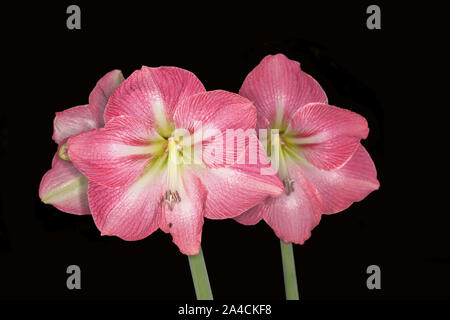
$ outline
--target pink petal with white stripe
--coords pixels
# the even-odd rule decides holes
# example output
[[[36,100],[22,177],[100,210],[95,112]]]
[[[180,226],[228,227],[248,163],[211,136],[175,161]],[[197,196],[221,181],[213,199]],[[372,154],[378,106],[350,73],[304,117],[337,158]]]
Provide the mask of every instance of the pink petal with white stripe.
[[[170,122],[176,107],[179,102],[191,95],[206,91],[204,86],[194,74],[186,70],[174,67],[168,67],[150,68],[145,66],[128,77],[118,88],[111,97],[106,108],[104,117],[106,122],[109,122],[113,117],[125,115],[130,115],[145,121],[150,125],[157,126],[163,126]]]
[[[164,183],[164,176],[155,171],[150,171],[134,183],[118,188],[110,188],[89,182],[89,200],[93,217],[96,225],[103,235],[117,236],[128,241],[133,241],[145,238],[158,229],[158,223],[160,212],[160,200]]]
[[[277,115],[282,120],[287,121],[298,109],[307,104],[312,102],[323,103],[327,103],[327,98],[325,93],[318,83],[309,75],[302,71],[298,62],[289,59],[281,53],[276,55],[268,55],[248,74],[239,92],[243,96],[247,98],[254,103],[259,113],[272,123],[276,121]]]
[[[294,190],[288,196],[285,192],[276,198],[268,198],[261,206],[262,213],[265,221],[269,224],[279,238],[286,242],[291,242],[299,244],[303,244],[310,236],[313,228],[318,225],[321,217],[322,208],[320,196],[315,188],[302,173],[298,167],[294,166],[289,169],[290,174],[290,178],[294,180],[293,185]]]
[[[326,171],[318,169],[310,165],[304,165],[301,167],[302,171],[308,179],[315,187],[321,196],[323,213],[328,214],[336,213],[342,211],[350,206],[354,202],[360,201],[373,191],[379,189],[379,183],[377,179],[377,174],[375,166],[370,156],[362,145],[359,145],[358,149],[344,166],[334,171]]]
[[[114,92],[117,87],[125,80],[120,70],[114,70],[109,72],[100,79],[92,91],[89,96],[89,108],[91,111],[96,122],[96,127],[99,128],[103,127],[105,125],[104,118],[104,113],[105,109],[110,97]]]
[[[94,118],[90,110],[88,105],[83,105],[70,108],[60,112],[56,112],[53,124],[54,126],[54,130],[52,139],[58,144],[60,144],[70,137],[81,132],[90,130],[96,127],[96,123]]]
[[[320,169],[327,170],[333,170],[345,164],[358,148],[360,140],[367,137],[369,130],[367,122],[363,116],[348,110],[325,104],[308,104],[296,112],[289,123],[288,131],[295,133],[296,137],[291,141],[296,141],[300,146],[300,151],[310,163]]]
[[[69,162],[60,159],[57,154],[53,157],[52,167],[43,177],[40,184],[39,193],[39,197],[44,203],[52,205],[64,212],[79,215],[84,215],[90,213],[87,195],[88,180]]]
[[[155,152],[160,149],[164,140],[144,121],[128,116],[124,116],[114,118],[106,124],[105,128],[85,132],[70,138],[68,142],[69,149],[68,150],[69,157],[76,167],[92,182],[109,187],[119,187],[133,182],[141,175],[152,159]]]
[[[208,193],[205,206],[205,217],[212,219],[222,219],[235,217],[250,209],[268,197],[275,197],[279,195],[283,192],[283,185],[275,171],[271,167],[265,154],[261,151],[260,156],[266,157],[262,161],[258,159],[258,163],[252,164],[238,164],[228,167],[209,169],[197,169],[196,173],[205,187]]]
[[[209,166],[214,167],[233,164],[239,154],[243,153],[251,138],[257,141],[254,128],[256,123],[256,110],[252,103],[248,100],[239,95],[221,90],[200,93],[192,96],[182,101],[178,107],[174,115],[174,123],[177,128],[184,128],[194,135],[199,132],[203,134],[199,140],[202,144],[203,150],[203,162]],[[227,137],[231,137],[228,142]],[[235,144],[232,140],[237,140]]]
[[[254,128],[256,123],[256,110],[252,103],[247,99],[237,94],[221,90],[215,90],[201,93],[191,96],[181,102],[174,115],[174,122],[177,128],[184,128],[192,132],[201,125],[203,130],[212,129],[216,129],[223,131],[230,129],[241,129],[245,130],[250,128]]]
[[[207,192],[200,179],[187,169],[183,174],[183,178],[178,190],[181,201],[174,204],[172,210],[165,202],[162,208],[161,218],[159,222],[160,227],[163,231],[172,233],[173,242],[177,245],[182,253],[188,255],[197,255],[200,249],[202,229],[204,218],[204,206]]]

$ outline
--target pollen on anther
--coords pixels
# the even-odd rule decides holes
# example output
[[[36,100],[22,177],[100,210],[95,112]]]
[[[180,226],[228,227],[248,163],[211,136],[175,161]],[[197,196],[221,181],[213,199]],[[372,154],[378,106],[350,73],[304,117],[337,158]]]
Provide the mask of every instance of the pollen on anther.
[[[167,203],[169,207],[170,210],[172,210],[175,204],[181,201],[181,198],[178,192],[179,191],[172,192],[174,191],[165,191],[165,193],[163,197],[161,197],[161,201],[160,202],[162,206],[165,203]]]
[[[292,179],[287,178],[282,181],[283,183],[285,193],[288,195],[295,190],[293,186],[294,180]]]

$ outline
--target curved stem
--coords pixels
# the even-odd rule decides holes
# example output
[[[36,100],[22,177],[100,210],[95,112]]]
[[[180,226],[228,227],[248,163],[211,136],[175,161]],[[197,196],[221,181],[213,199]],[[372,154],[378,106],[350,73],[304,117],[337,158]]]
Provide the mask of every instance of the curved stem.
[[[282,258],[283,269],[285,288],[286,296],[286,300],[299,300],[299,296],[298,289],[294,256],[293,252],[292,243],[286,243],[280,239],[281,252]]]
[[[190,267],[195,289],[197,300],[213,300],[213,297],[210,285],[207,271],[202,251],[201,247],[199,253],[196,255],[188,255],[189,263]]]

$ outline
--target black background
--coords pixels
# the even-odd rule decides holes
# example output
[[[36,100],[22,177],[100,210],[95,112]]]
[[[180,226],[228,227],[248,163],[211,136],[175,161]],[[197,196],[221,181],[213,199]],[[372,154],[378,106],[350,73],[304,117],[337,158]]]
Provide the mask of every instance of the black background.
[[[445,74],[444,29],[442,9],[428,3],[426,7],[405,2],[396,5],[377,2],[382,12],[382,30],[366,29],[366,7],[373,2],[302,2],[295,6],[277,1],[267,5],[261,2],[246,5],[227,2],[205,5],[199,3],[158,5],[153,2],[90,3],[85,1],[62,2],[56,3],[17,4],[2,11],[2,23],[5,81],[1,111],[1,148],[2,173],[0,219],[0,300],[68,300],[195,299],[188,262],[171,240],[171,236],[159,231],[139,242],[126,242],[114,237],[101,237],[90,216],[71,216],[39,201],[38,194],[39,181],[50,166],[56,146],[51,139],[54,113],[73,106],[87,103],[88,96],[98,79],[111,69],[121,69],[125,77],[143,65],[152,66],[170,65],[187,69],[196,74],[208,90],[221,89],[237,92],[246,76],[266,54],[281,53],[302,63],[302,69],[319,81],[332,104],[358,112],[369,120],[370,137],[363,142],[376,164],[381,188],[342,213],[324,217],[304,246],[294,246],[301,299],[309,300],[361,300],[450,299],[449,210],[439,205],[449,187],[421,180],[432,175],[445,182],[446,167],[439,155],[442,149],[431,145],[443,130],[437,111],[446,107],[447,101],[438,97],[447,84],[437,76]],[[215,299],[283,300],[284,291],[278,238],[264,222],[250,228],[232,221],[205,220],[202,245]],[[66,267],[72,264],[80,265],[82,272],[82,291],[66,289]],[[66,25],[66,7],[78,3],[82,14],[82,30],[67,30]],[[368,290],[366,268],[372,264],[380,265],[382,275],[382,290]]]

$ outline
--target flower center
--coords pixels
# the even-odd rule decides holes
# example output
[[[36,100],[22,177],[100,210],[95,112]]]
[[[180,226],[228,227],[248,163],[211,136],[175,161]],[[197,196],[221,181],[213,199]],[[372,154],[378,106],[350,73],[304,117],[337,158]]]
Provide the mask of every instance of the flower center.
[[[66,141],[60,148],[59,147],[58,154],[59,158],[66,161],[70,161],[68,154],[68,145]]]
[[[270,152],[269,152],[272,165],[278,170],[278,173],[283,183],[285,193],[288,195],[294,191],[295,180],[289,168],[293,163],[303,161],[303,157],[301,155],[301,141],[297,138],[296,138],[294,133],[288,131],[282,126],[281,129],[271,130],[270,141]]]
[[[181,198],[177,189],[177,188],[181,182],[181,178],[180,174],[183,155],[182,154],[182,147],[175,138],[171,136],[168,140],[167,148],[166,150],[168,154],[167,159],[167,178],[166,191],[161,201],[168,204],[170,210],[172,210],[175,204],[181,201]]]
[[[168,205],[169,210],[173,210],[174,206],[182,200],[181,197],[183,189],[183,172],[185,165],[189,165],[195,163],[192,152],[193,146],[193,138],[189,131],[183,129],[175,128],[174,125],[167,121],[162,117],[158,120],[158,131],[159,136],[153,142],[154,152],[152,152],[153,158],[145,171],[144,175],[148,172],[158,172],[165,175],[166,182],[164,191],[160,199],[160,206]]]

